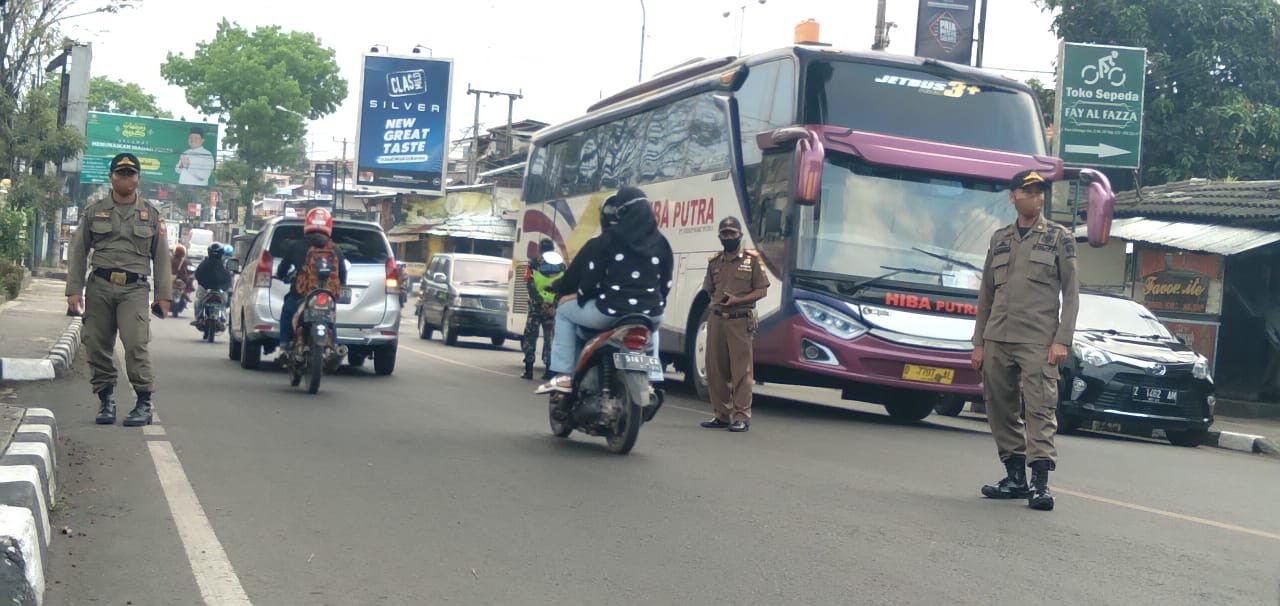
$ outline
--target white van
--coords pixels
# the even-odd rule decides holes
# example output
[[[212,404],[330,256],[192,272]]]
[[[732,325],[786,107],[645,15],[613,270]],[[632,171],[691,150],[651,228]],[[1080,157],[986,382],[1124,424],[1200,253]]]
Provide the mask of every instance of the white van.
[[[187,253],[189,258],[196,259],[204,259],[207,255],[208,246],[214,241],[214,234],[211,230],[205,229],[195,228],[190,230],[187,245]]]

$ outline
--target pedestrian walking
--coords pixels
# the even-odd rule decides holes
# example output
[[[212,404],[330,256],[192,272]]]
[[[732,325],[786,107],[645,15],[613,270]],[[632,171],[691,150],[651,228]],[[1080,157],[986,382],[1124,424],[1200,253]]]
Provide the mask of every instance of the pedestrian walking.
[[[539,332],[543,337],[543,348],[542,359],[544,366],[543,380],[549,380],[553,375],[550,366],[550,354],[553,337],[555,296],[554,289],[550,288],[550,279],[544,275],[539,279],[539,269],[543,262],[544,254],[555,251],[554,242],[548,238],[542,238],[539,243],[539,253],[530,260],[525,279],[528,303],[526,322],[521,343],[523,355],[524,371],[520,378],[532,379]],[[543,288],[539,290],[539,281],[543,282]]]
[[[707,381],[714,417],[700,425],[712,429],[726,428],[733,432],[747,432],[751,419],[753,372],[753,338],[757,328],[754,304],[766,295],[769,284],[761,258],[756,251],[744,249],[741,244],[742,230],[740,221],[733,216],[719,222],[719,238],[724,251],[709,258],[703,288],[711,297],[706,357]]]
[[[1048,181],[1036,171],[1021,171],[1011,179],[1009,197],[1018,214],[1016,222],[998,230],[992,236],[983,271],[973,343],[972,367],[982,372],[987,418],[1007,475],[995,484],[982,486],[982,495],[996,499],[1027,498],[1030,508],[1052,511],[1055,502],[1048,486],[1048,473],[1055,469],[1059,364],[1068,356],[1078,311],[1078,283],[1074,237],[1067,228],[1046,220],[1042,213]],[[1028,460],[1031,471],[1030,488],[1026,476]]]
[[[99,399],[98,424],[113,424],[117,416],[113,393],[118,376],[113,356],[117,332],[124,347],[127,376],[137,396],[136,404],[124,420],[125,427],[151,424],[153,412],[154,377],[148,350],[150,335],[148,311],[148,293],[153,290],[155,301],[150,310],[160,319],[168,315],[170,303],[172,272],[169,250],[158,209],[138,194],[140,163],[134,154],[120,153],[109,164],[111,191],[110,197],[89,203],[81,214],[80,224],[72,240],[66,289],[69,309],[83,311],[82,341],[88,353],[92,389]],[[88,268],[90,251],[93,264]]]

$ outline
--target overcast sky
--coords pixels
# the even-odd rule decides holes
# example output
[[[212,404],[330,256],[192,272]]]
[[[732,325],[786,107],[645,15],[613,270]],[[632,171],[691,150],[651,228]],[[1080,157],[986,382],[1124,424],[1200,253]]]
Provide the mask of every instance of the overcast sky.
[[[307,125],[315,158],[333,158],[341,154],[341,139],[355,140],[361,57],[374,44],[386,45],[392,54],[408,54],[415,45],[430,47],[435,56],[455,60],[450,115],[451,140],[459,137],[473,122],[475,97],[466,94],[467,88],[524,93],[515,105],[515,120],[534,119],[555,124],[581,114],[589,104],[638,81],[642,16],[640,0],[366,0],[331,4],[306,0],[221,0],[214,2],[143,0],[141,6],[114,15],[102,14],[73,18],[66,23],[68,36],[93,45],[92,74],[138,83],[178,118],[207,120],[185,102],[183,90],[165,83],[159,72],[167,53],[191,56],[198,42],[211,40],[222,17],[251,29],[266,24],[315,33],[324,45],[333,48],[350,95],[337,112]],[[796,23],[812,18],[821,24],[821,41],[842,49],[867,50],[873,42],[876,0],[718,0],[645,0],[644,77],[694,57],[737,55],[739,41],[747,54],[791,44]],[[990,0],[984,63],[1022,81],[1035,76],[1050,83],[1058,44],[1050,29],[1051,17],[1029,0]],[[898,25],[891,32],[890,53],[912,55],[918,0],[887,0],[887,20]],[[483,96],[480,111],[482,129],[506,124],[507,98]],[[354,144],[346,150],[354,158]]]

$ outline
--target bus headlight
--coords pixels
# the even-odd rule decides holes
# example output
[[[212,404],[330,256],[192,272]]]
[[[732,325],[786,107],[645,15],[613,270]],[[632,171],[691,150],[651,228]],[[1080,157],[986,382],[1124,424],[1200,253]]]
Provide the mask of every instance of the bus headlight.
[[[849,340],[859,337],[867,332],[868,328],[850,316],[824,304],[809,300],[798,300],[794,303],[802,315],[809,323],[840,339]]]

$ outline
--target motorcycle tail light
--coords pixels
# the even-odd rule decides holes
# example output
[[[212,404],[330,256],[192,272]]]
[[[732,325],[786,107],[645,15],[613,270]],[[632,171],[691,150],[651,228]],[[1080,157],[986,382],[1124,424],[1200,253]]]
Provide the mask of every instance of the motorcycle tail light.
[[[649,331],[643,327],[632,328],[627,330],[622,339],[624,345],[629,349],[637,350],[644,349],[649,340]]]
[[[331,300],[331,298],[328,293],[324,292],[319,292],[315,298],[317,305],[321,307],[329,307]]]
[[[389,257],[386,262],[385,267],[385,288],[389,296],[399,289],[398,271],[394,257]]]
[[[261,288],[269,288],[271,285],[272,255],[268,252],[264,251],[255,270],[254,286]]]

